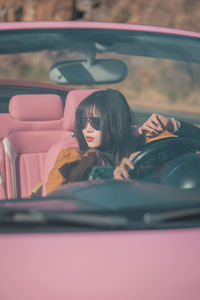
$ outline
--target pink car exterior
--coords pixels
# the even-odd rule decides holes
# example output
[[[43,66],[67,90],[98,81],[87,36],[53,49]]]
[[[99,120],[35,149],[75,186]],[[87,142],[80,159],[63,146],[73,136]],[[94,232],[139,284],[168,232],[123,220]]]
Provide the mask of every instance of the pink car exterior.
[[[2,230],[0,234],[0,300],[81,300],[159,300],[200,300],[200,225],[191,226],[143,229],[113,230],[91,230],[87,228],[76,230],[52,228],[46,230],[30,227],[27,222],[23,230],[18,231],[13,223],[13,229],[6,230],[6,224],[0,222]],[[40,181],[44,184],[42,196],[46,196],[45,185],[49,173],[60,150],[68,146],[79,147],[73,134],[73,127],[77,105],[96,88],[80,89],[70,92],[71,87],[21,81],[13,81],[6,79],[0,81],[0,86],[8,86],[12,85],[42,88],[48,89],[48,93],[33,95],[13,95],[10,101],[8,114],[0,114],[0,120],[3,125],[0,131],[0,151],[1,155],[0,168],[1,175],[0,190],[0,197],[3,201],[0,205],[0,220],[3,209],[18,207],[23,208],[24,203],[20,198],[26,198],[30,190]],[[200,40],[200,34],[186,31],[127,24],[121,24],[70,22],[0,23],[0,33],[7,33],[20,30],[63,29],[79,29],[120,30],[183,37]],[[57,191],[53,205],[62,210],[73,211],[75,207],[60,203],[58,198],[68,192],[68,186]],[[178,191],[164,189],[159,191],[157,197],[169,198],[175,201]],[[156,186],[146,186],[141,191],[146,199],[154,198],[154,190]],[[69,186],[70,193],[85,187],[85,182]],[[26,208],[36,209],[40,200],[27,202]],[[195,190],[191,197],[192,203],[198,202],[200,192]],[[187,190],[184,195],[181,191],[179,201],[183,195],[184,201],[190,200],[190,195]],[[12,156],[20,154],[20,163],[14,167],[15,161]],[[38,205],[49,208],[47,200]],[[19,202],[15,205],[11,199],[18,197]],[[69,101],[63,104],[61,95]],[[55,89],[57,93],[50,93]]]
[[[1,245],[1,270],[0,274],[1,284],[0,299],[57,299],[61,300],[66,299],[115,299],[119,300],[124,299],[180,299],[184,300],[189,299],[198,300],[200,293],[199,271],[200,229],[182,229],[180,230],[142,231],[134,232],[70,233],[26,234],[2,235],[0,239]]]

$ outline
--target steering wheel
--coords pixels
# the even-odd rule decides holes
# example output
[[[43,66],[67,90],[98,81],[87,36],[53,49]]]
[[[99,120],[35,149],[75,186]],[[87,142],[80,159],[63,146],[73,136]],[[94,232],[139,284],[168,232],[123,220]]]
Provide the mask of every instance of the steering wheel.
[[[134,166],[134,170],[128,169],[129,175],[131,179],[137,178],[138,179],[144,178],[153,172],[158,172],[159,170],[164,164],[173,159],[184,154],[194,152],[200,150],[200,141],[194,139],[186,138],[174,137],[169,138],[165,138],[148,143],[144,145],[140,153],[134,158],[132,162]]]

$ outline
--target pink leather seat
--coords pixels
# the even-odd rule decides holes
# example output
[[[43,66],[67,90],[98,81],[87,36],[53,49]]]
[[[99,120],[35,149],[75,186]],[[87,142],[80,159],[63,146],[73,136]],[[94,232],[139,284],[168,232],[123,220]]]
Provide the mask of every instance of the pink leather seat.
[[[46,194],[46,190],[45,187],[48,177],[49,173],[52,169],[55,163],[57,157],[60,151],[66,148],[78,148],[78,143],[76,139],[73,134],[74,132],[74,128],[75,116],[76,110],[81,101],[82,101],[89,95],[98,90],[94,89],[92,90],[78,90],[70,91],[67,96],[65,106],[64,112],[63,127],[66,132],[66,138],[63,140],[52,146],[48,152],[45,159],[44,171],[43,184],[43,196],[47,195]]]
[[[6,185],[6,181],[5,177],[6,179],[5,162],[5,155],[2,140],[0,143],[0,201],[1,199],[5,199],[7,198]]]
[[[10,118],[12,122],[9,123],[9,134],[3,139],[3,144],[5,155],[5,175],[4,173],[6,189],[5,197],[11,198],[16,197],[27,197],[28,194],[37,183],[42,181],[43,175],[44,159],[47,152],[51,146],[65,137],[65,132],[62,127],[63,119],[63,104],[61,99],[58,95],[48,94],[43,94],[41,95],[17,95],[12,98],[9,105]]]

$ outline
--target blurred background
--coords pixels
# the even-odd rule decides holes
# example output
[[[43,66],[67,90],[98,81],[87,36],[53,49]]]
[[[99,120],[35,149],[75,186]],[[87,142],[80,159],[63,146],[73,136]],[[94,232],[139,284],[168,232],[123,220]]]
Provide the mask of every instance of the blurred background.
[[[74,20],[78,21],[83,20],[110,22],[120,22],[140,24],[161,26],[196,31],[200,31],[200,0],[170,0],[166,1],[162,0],[82,0],[0,0],[0,22],[19,21],[38,21],[55,20],[59,21]]]
[[[92,21],[128,23],[166,27],[200,32],[200,0],[170,0],[166,1],[162,0],[0,0],[0,22],[21,21]],[[122,91],[126,97],[129,103],[135,107],[148,107],[149,110],[162,112],[163,109],[171,110],[198,114],[200,111],[200,83],[199,85],[200,71],[199,64],[189,64],[185,62],[166,61],[143,58],[131,59],[133,58],[123,58],[129,68],[129,73],[126,80],[110,87],[118,89]],[[0,60],[1,68],[0,79],[10,79],[38,81],[42,82],[51,83],[48,72],[52,64],[60,60],[66,60],[71,59],[68,53],[66,57],[60,56],[56,53],[46,51],[48,53],[35,53],[15,54],[7,56],[1,55]],[[116,54],[116,58],[122,59],[122,56]]]

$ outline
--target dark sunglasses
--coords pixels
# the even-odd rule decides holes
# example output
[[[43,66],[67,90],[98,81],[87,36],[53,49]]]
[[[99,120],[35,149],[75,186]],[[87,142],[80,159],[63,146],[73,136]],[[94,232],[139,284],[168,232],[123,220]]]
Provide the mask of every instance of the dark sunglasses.
[[[85,128],[87,123],[89,122],[92,128],[94,128],[96,130],[100,130],[101,128],[101,119],[98,117],[82,117],[82,129],[84,129]]]

